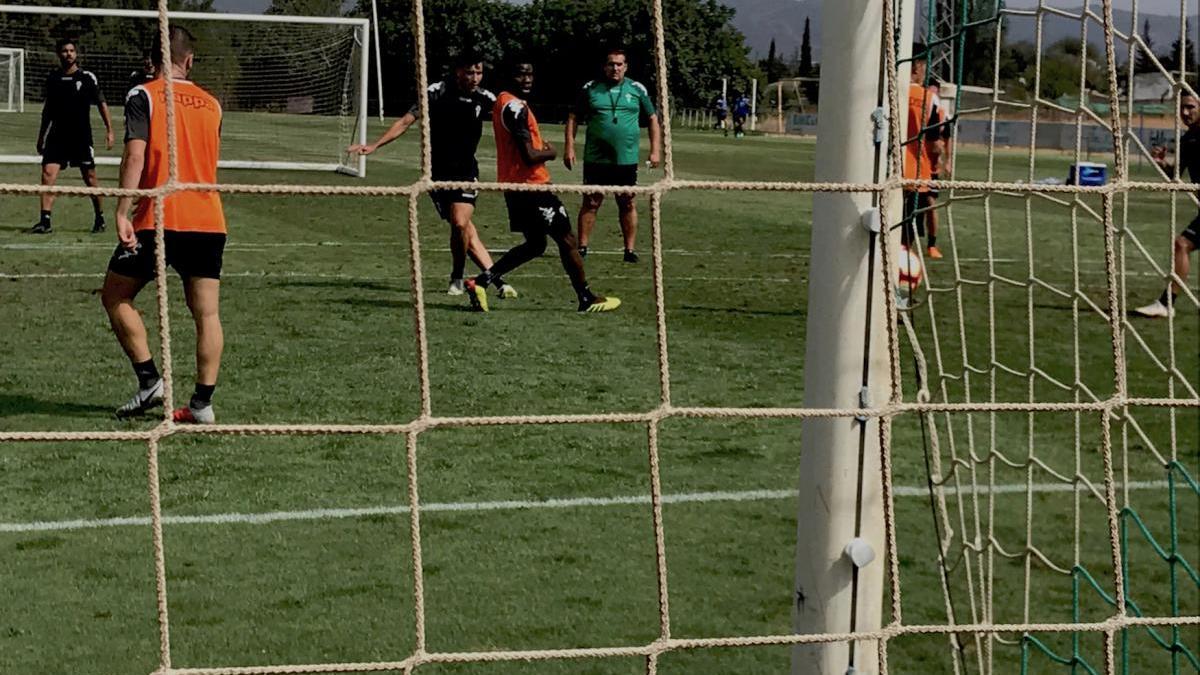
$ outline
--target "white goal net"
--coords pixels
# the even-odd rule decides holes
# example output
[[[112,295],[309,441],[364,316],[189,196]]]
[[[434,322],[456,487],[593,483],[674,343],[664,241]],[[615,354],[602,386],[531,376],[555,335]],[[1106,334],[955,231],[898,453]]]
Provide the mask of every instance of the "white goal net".
[[[24,59],[24,51],[18,48],[0,47],[0,112],[22,112],[24,108],[24,89],[23,85]]]
[[[335,170],[362,176],[366,162],[344,153],[347,146],[365,139],[366,77],[369,32],[367,19],[181,12],[171,12],[172,20],[188,28],[203,46],[204,58],[197,60],[191,77],[217,97],[224,109],[222,166],[227,168]],[[36,133],[45,78],[60,63],[54,49],[57,39],[76,40],[80,67],[95,74],[113,114],[115,128],[120,128],[120,107],[142,68],[143,57],[157,28],[157,13],[147,11],[0,5],[0,30],[5,46],[24,53],[24,66],[16,89],[23,87],[28,120],[0,143],[0,162],[37,162],[27,151]],[[107,152],[98,147],[99,163],[117,163],[119,148]],[[4,78],[4,55],[0,52],[0,79]]]

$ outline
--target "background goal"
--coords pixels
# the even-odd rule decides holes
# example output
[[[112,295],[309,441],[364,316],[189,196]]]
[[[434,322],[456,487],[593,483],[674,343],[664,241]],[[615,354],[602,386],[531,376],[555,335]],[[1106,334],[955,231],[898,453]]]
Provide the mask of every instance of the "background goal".
[[[264,169],[334,170],[361,176],[365,171],[365,158],[347,156],[345,147],[365,140],[370,21],[365,19],[172,11],[171,18],[190,28],[205,46],[206,58],[198,60],[192,75],[216,96],[224,108],[222,167]],[[118,126],[131,74],[141,70],[143,56],[157,27],[157,14],[151,11],[0,5],[0,29],[6,47],[21,49],[26,59],[22,79],[26,116],[37,117],[46,75],[59,65],[53,44],[62,36],[77,38],[80,65],[97,76]],[[270,125],[286,129],[286,134],[264,136],[255,117],[268,115]],[[109,152],[97,147],[100,163],[119,162],[119,147]],[[36,162],[40,159],[31,155],[0,155],[0,162]],[[278,139],[299,134],[312,140],[309,144],[284,143]],[[5,123],[15,126],[20,121],[10,118]]]

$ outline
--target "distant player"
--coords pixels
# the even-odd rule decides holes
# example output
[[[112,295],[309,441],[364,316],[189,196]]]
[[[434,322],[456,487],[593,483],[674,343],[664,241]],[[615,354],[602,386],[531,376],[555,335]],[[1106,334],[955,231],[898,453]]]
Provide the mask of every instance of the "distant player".
[[[935,181],[940,179],[940,171],[947,170],[947,161],[949,154],[947,147],[950,136],[950,128],[946,121],[945,110],[941,100],[939,87],[935,84],[930,84],[926,89],[926,100],[930,101],[932,106],[928,122],[931,126],[929,132],[941,141],[941,148],[938,157],[938,165],[932,165],[930,178]],[[922,211],[917,223],[918,233],[926,235],[926,255],[931,259],[942,259],[943,255],[936,244],[938,225],[937,200],[939,193],[935,187],[919,195],[919,205]],[[920,228],[923,222],[925,231]],[[931,155],[929,161],[934,162]]]
[[[739,94],[736,99],[733,108],[733,121],[735,134],[735,138],[739,138],[744,137],[744,127],[747,120],[751,113],[750,100],[743,94]]]
[[[940,125],[942,114],[938,106],[939,101],[924,85],[926,74],[926,47],[922,44],[914,44],[908,98],[906,137],[903,146],[903,175],[905,179],[930,180],[940,165],[945,145]],[[907,189],[903,192],[904,206],[904,218],[902,226],[902,246],[911,247],[919,234],[924,235],[925,215],[931,212],[934,202],[928,186],[915,189]],[[928,243],[931,257],[940,258],[941,254],[936,248],[936,234],[931,228]]]
[[[127,96],[136,87],[151,81],[155,79],[157,70],[154,64],[154,59],[149,48],[142,51],[142,64],[141,68],[131,71],[127,79]]]
[[[96,175],[90,111],[93,104],[97,107],[106,129],[106,147],[112,149],[114,140],[109,110],[95,74],[79,67],[76,43],[71,39],[60,39],[55,46],[60,62],[60,68],[50,73],[45,82],[44,102],[36,146],[38,154],[42,156],[41,185],[54,186],[61,170],[72,165],[78,167],[85,184],[94,187],[99,185]],[[52,232],[51,213],[55,197],[53,193],[43,193],[40,198],[40,219],[28,232],[34,234],[48,234]],[[103,232],[105,228],[101,197],[95,194],[91,199],[94,209],[93,233]]]
[[[727,120],[728,114],[728,105],[725,97],[722,95],[716,98],[713,108],[715,120],[713,129],[721,129],[726,137],[728,134]]]
[[[573,110],[567,117],[563,163],[570,171],[576,163],[575,134],[580,122],[587,125],[584,153],[583,180],[587,185],[636,186],[639,157],[640,119],[647,118],[650,145],[649,166],[654,169],[660,164],[661,130],[655,107],[645,86],[626,77],[628,66],[625,51],[615,48],[606,54],[603,79],[587,82],[580,91]],[[638,219],[634,194],[616,195],[624,246],[624,262],[637,263],[639,258],[635,250]],[[578,216],[578,235],[581,254],[586,256],[597,213],[604,200],[603,192],[584,196]]]
[[[494,284],[498,277],[543,254],[548,236],[557,244],[561,261],[577,295],[579,312],[603,312],[615,310],[620,304],[619,298],[596,296],[588,287],[583,263],[565,207],[555,195],[547,192],[505,192],[511,230],[524,234],[525,241],[504,254],[493,268],[466,282],[467,292],[473,308],[479,311],[488,311],[486,287]],[[527,61],[518,61],[512,66],[513,84],[498,97],[493,113],[493,124],[497,153],[498,181],[507,183],[548,184],[551,178],[545,164],[556,157],[556,151],[542,139],[538,123],[527,101],[534,82],[534,67]]]
[[[176,423],[215,423],[212,403],[223,347],[223,332],[219,317],[219,293],[226,225],[220,195],[216,192],[182,192],[172,194],[164,200],[164,230],[167,262],[182,278],[187,305],[194,319],[196,334],[196,386],[188,405],[172,412]],[[116,218],[119,243],[109,263],[101,298],[113,329],[138,378],[138,392],[115,412],[121,418],[136,416],[162,404],[163,383],[150,352],[145,326],[133,302],[140,290],[155,277],[155,230],[154,199],[140,199],[130,217],[131,197],[119,197]],[[194,38],[183,26],[171,25],[169,39],[175,100],[188,102],[174,108],[178,159],[178,180],[185,183],[216,183],[222,113],[220,105],[211,94],[186,79],[194,62]],[[159,77],[132,90],[125,106],[126,134],[120,174],[120,188],[152,188],[165,184],[168,176],[165,79]],[[161,52],[157,47],[153,52],[157,61]]]
[[[430,121],[432,165],[432,180],[470,182],[478,181],[479,171],[476,153],[484,121],[490,120],[496,96],[479,86],[483,76],[482,58],[474,52],[463,52],[454,60],[454,75],[450,78],[430,85],[427,90]],[[478,234],[473,218],[478,193],[474,190],[437,190],[429,193],[439,216],[451,225],[450,242],[452,265],[448,295],[463,295],[465,261],[468,254],[481,270],[492,268],[493,260]],[[415,102],[408,112],[398,120],[372,145],[351,145],[348,152],[368,155],[403,135],[419,118],[419,105]],[[500,297],[517,298],[516,289],[499,281]]]
[[[1180,166],[1186,169],[1189,180],[1194,183],[1200,182],[1200,100],[1185,92],[1180,99],[1179,117],[1187,130],[1180,140],[1177,156]],[[1190,274],[1190,254],[1200,246],[1200,212],[1173,241],[1173,271],[1175,276],[1184,283],[1188,282]],[[1173,279],[1156,302],[1132,310],[1139,316],[1150,318],[1166,318],[1174,315],[1176,299],[1180,290],[1180,284]],[[1152,158],[1169,176],[1173,175],[1176,166],[1166,160],[1167,148],[1155,145],[1151,152]]]

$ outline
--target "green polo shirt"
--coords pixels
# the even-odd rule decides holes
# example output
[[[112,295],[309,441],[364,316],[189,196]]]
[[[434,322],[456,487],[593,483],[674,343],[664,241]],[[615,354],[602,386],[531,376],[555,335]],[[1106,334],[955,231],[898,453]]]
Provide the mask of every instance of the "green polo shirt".
[[[643,115],[648,117],[657,113],[645,86],[626,77],[620,83],[612,84],[604,80],[591,81],[584,85],[576,102],[574,112],[579,122],[587,124],[586,141],[583,160],[585,164],[636,165],[639,160],[640,121]]]

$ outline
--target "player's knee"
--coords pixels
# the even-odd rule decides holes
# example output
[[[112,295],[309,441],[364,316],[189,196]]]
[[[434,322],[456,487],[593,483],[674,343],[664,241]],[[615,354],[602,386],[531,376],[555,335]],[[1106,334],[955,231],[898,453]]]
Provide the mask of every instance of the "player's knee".
[[[1197,248],[1197,244],[1184,235],[1178,235],[1174,241],[1174,251],[1177,253],[1188,254]]]
[[[589,194],[584,196],[582,203],[582,209],[585,211],[594,211],[599,209],[603,202],[604,198],[604,194]]]
[[[636,209],[636,196],[631,194],[623,194],[615,196],[620,212],[627,213]]]

